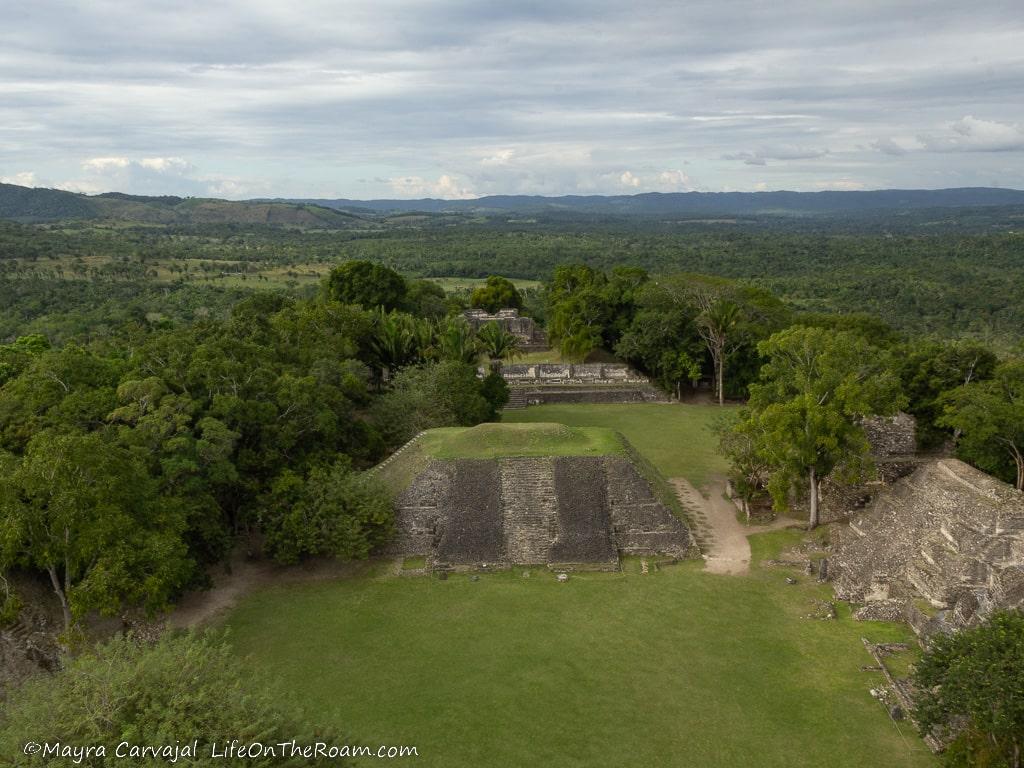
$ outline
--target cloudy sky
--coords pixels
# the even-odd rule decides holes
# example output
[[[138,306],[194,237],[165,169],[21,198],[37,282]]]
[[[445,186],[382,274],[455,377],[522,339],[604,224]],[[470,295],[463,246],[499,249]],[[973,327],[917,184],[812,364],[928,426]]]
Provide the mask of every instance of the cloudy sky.
[[[116,191],[231,197],[465,197],[492,194],[602,194],[697,190],[929,188],[988,185],[1024,188],[1024,7],[1019,0],[746,0],[465,2],[219,0],[4,0],[0,14],[0,181],[89,192]]]

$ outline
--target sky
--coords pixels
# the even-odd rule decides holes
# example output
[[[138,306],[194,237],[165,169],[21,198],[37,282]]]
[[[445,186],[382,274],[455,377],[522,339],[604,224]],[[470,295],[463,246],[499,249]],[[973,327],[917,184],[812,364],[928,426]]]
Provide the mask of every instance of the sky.
[[[4,0],[0,6],[0,182],[94,193],[108,191],[224,197],[468,198],[492,194],[630,194],[642,192],[930,188],[981,186],[1024,188],[1024,7],[1019,0],[805,0],[545,1],[406,1],[156,0]]]

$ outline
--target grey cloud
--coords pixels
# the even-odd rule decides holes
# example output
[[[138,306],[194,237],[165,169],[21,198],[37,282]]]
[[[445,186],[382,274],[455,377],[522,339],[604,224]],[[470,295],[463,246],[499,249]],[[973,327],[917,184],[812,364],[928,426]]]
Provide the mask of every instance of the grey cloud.
[[[96,156],[184,157],[197,166],[191,177],[139,174],[105,178],[135,191],[210,186],[200,175],[271,185],[282,194],[304,195],[313,187],[340,195],[386,194],[394,179],[419,179],[408,188],[451,180],[451,190],[623,192],[622,173],[654,189],[664,174],[691,162],[694,177],[708,189],[785,185],[808,190],[835,179],[870,186],[942,186],[967,180],[985,183],[998,171],[988,164],[937,163],[928,156],[1024,151],[1018,128],[1024,121],[1018,90],[1024,71],[1018,48],[1024,25],[1017,1],[987,0],[970,7],[952,0],[737,2],[554,3],[385,0],[312,0],[300,9],[269,0],[149,2],[40,0],[23,4],[0,25],[0,167],[7,174],[34,170],[39,178],[73,178],[81,161]],[[999,174],[1006,184],[1023,184],[1022,173]],[[510,162],[481,163],[511,149]],[[884,157],[907,151],[900,164]]]

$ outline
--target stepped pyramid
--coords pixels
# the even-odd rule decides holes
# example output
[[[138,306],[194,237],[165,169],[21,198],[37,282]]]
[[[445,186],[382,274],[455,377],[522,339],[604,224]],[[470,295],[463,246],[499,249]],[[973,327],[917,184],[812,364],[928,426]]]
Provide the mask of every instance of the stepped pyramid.
[[[951,627],[973,624],[995,609],[1024,607],[1024,493],[953,458],[922,463],[912,474],[879,493],[867,508],[852,517],[847,528],[839,534],[834,559],[837,596],[859,602],[900,601],[910,607],[925,603]]]
[[[690,530],[652,494],[650,486],[627,459],[619,456],[587,457],[560,457],[432,460],[396,501],[396,535],[386,552],[396,555],[427,555],[434,567],[560,564],[605,568],[617,567],[619,554],[661,554],[684,558],[690,549]]]

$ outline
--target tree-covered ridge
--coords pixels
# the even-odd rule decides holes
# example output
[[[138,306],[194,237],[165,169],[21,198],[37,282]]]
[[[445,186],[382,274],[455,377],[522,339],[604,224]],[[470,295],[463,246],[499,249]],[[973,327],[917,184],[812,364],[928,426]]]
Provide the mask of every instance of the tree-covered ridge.
[[[923,228],[913,234],[858,233],[824,230],[809,232],[713,225],[604,222],[590,227],[576,223],[538,227],[492,219],[473,221],[458,218],[447,225],[385,223],[377,227],[330,231],[305,231],[261,225],[213,224],[197,226],[116,227],[66,226],[43,228],[0,223],[0,286],[9,298],[0,317],[0,336],[13,336],[11,316],[35,317],[43,308],[33,307],[24,285],[15,293],[12,281],[30,279],[47,283],[84,281],[133,282],[141,293],[148,284],[223,285],[234,289],[260,287],[299,292],[312,289],[333,265],[348,259],[368,260],[417,277],[484,277],[495,274],[527,279],[549,279],[555,267],[579,262],[606,272],[618,266],[640,267],[653,274],[688,272],[746,280],[779,296],[792,307],[817,312],[868,312],[905,332],[943,336],[967,336],[1009,347],[1018,338],[1024,315],[1024,235],[1011,230],[971,233]]]

